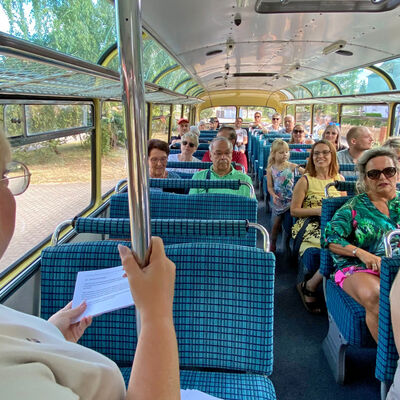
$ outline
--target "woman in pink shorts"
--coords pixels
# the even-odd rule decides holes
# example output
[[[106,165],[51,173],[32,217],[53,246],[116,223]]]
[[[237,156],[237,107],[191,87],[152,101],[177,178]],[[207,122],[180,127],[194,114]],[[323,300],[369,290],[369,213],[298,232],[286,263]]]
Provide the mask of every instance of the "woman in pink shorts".
[[[400,193],[396,192],[396,184],[399,173],[399,166],[396,154],[386,148],[375,148],[365,152],[358,161],[359,177],[357,184],[360,194],[352,198],[337,211],[332,219],[327,225],[326,229],[322,236],[321,245],[330,249],[337,270],[334,278],[336,283],[366,309],[366,323],[373,337],[377,342],[378,332],[378,324],[381,257],[385,255],[383,240],[385,233],[400,228]],[[398,243],[394,242],[395,247],[394,252],[400,251]]]

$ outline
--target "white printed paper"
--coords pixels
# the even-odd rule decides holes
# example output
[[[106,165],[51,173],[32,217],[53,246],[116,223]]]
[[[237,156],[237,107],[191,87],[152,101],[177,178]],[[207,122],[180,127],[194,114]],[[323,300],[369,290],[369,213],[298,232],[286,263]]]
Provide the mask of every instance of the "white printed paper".
[[[129,285],[128,279],[123,277],[124,271],[122,265],[117,267],[88,271],[84,271],[78,272],[72,303],[72,308],[79,306],[84,301],[86,301],[87,307],[84,313],[79,316],[74,322],[79,322],[84,316],[95,316],[112,311],[130,306],[134,304]]]
[[[223,400],[215,397],[200,391],[192,389],[187,389],[185,390],[181,389],[181,400]]]

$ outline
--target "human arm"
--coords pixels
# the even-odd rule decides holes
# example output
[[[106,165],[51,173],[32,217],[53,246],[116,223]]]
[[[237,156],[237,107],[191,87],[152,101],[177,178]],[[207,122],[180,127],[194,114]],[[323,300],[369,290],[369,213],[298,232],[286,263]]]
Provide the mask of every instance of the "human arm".
[[[290,212],[292,216],[297,217],[321,216],[321,207],[309,208],[304,208],[302,207],[308,188],[308,183],[307,179],[304,175],[297,183],[294,189],[290,208]]]
[[[400,274],[397,273],[390,292],[390,300],[391,314],[393,333],[394,338],[398,354],[400,351]]]
[[[87,306],[85,302],[83,302],[77,307],[72,309],[72,301],[63,308],[49,318],[48,321],[57,327],[61,332],[67,341],[76,343],[81,337],[87,328],[91,325],[92,321],[92,316],[84,317],[80,322],[72,323],[73,320],[83,313]]]
[[[274,204],[277,202],[275,201],[279,199],[279,198],[277,194],[275,192],[273,186],[273,180],[272,175],[271,168],[267,168],[267,188],[268,192],[271,196],[273,199]]]
[[[246,145],[248,142],[248,137],[247,132],[244,132],[243,135],[243,145]]]
[[[128,279],[135,304],[141,318],[141,330],[131,372],[126,399],[131,400],[151,400],[155,399],[172,400],[180,400],[179,366],[177,342],[173,323],[172,312],[175,276],[175,264],[166,257],[162,240],[153,236],[149,265],[142,269],[139,266],[129,248],[119,245],[121,260]]]
[[[368,269],[375,271],[380,271],[381,257],[375,255],[367,251],[357,247],[351,244],[349,244],[343,247],[342,245],[334,243],[329,243],[329,250],[336,254],[349,257],[357,257],[361,262],[365,264]],[[355,250],[355,256],[353,251]]]

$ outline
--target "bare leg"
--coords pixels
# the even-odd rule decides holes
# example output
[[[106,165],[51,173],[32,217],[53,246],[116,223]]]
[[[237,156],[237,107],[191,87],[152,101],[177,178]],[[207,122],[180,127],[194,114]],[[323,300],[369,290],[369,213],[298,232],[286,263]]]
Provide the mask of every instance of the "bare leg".
[[[273,252],[277,251],[276,250],[276,245],[277,239],[281,226],[282,221],[282,217],[279,215],[280,216],[276,216],[271,230],[271,241],[270,250]]]
[[[366,323],[371,334],[376,342],[378,338],[378,328],[379,306],[380,278],[375,275],[361,272],[357,272],[345,279],[343,283],[343,290],[351,296],[365,308],[366,312]]]

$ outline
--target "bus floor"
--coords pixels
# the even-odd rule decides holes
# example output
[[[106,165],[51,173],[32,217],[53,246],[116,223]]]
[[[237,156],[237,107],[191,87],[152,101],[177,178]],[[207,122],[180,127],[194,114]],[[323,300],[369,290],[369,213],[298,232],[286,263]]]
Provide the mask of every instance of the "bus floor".
[[[274,353],[274,367],[271,379],[275,387],[278,400],[349,400],[380,399],[380,383],[374,376],[376,349],[361,349],[349,347],[346,353],[346,381],[343,386],[336,383],[322,350],[321,344],[326,335],[328,328],[328,323],[326,315],[321,316],[311,315],[304,309],[295,286],[297,281],[297,266],[293,265],[284,241],[280,235],[277,252],[275,294]],[[266,209],[263,201],[259,201],[258,221],[270,231],[270,214],[266,214]]]

